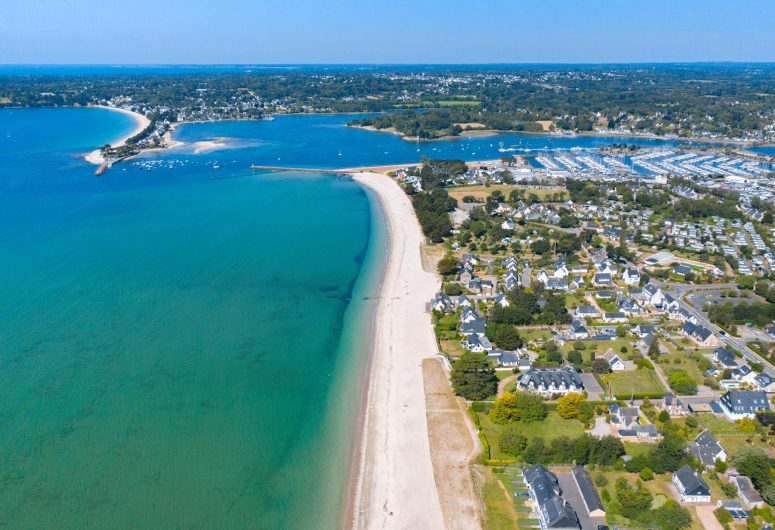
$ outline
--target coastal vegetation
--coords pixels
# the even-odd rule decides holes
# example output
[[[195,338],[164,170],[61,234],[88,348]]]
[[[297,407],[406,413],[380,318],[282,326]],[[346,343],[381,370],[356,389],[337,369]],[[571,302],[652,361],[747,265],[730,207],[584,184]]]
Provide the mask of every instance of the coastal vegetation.
[[[469,400],[484,400],[497,393],[498,379],[490,362],[484,354],[472,352],[467,352],[452,363],[451,378],[452,387],[455,393]]]
[[[252,119],[271,113],[326,112],[389,112],[389,115],[355,120],[354,124],[393,129],[403,134],[427,139],[459,134],[468,128],[534,132],[549,130],[582,132],[605,131],[696,137],[714,135],[730,138],[767,139],[773,116],[772,101],[775,83],[771,64],[693,64],[652,66],[553,66],[491,67],[459,66],[454,68],[385,66],[367,69],[318,67],[310,66],[293,70],[202,71],[198,73],[124,72],[110,76],[72,72],[67,75],[29,73],[5,76],[0,82],[0,106],[32,107],[47,106],[73,106],[112,102],[147,111],[170,110],[177,121],[200,119]]]

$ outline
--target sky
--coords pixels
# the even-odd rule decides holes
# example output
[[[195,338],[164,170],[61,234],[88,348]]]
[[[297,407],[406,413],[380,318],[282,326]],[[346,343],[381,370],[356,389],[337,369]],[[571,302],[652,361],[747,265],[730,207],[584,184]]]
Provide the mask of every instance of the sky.
[[[268,0],[3,0],[0,10],[0,64],[251,64],[328,63],[585,63],[732,61],[775,61],[775,0]]]

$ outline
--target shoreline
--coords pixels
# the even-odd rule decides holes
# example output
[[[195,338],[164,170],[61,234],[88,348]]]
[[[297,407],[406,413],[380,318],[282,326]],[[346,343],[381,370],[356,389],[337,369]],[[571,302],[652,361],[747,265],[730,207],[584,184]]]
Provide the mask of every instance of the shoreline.
[[[117,148],[123,146],[129,139],[145,130],[152,122],[145,116],[136,112],[121,108],[102,105],[91,105],[86,108],[98,108],[105,109],[121,113],[130,116],[135,120],[136,124],[135,128],[117,141],[111,144],[111,147]],[[97,165],[101,165],[107,163],[101,153],[101,148],[97,148],[83,157],[88,162]]]
[[[345,125],[349,128],[358,129],[371,132],[386,133],[396,135],[402,140],[409,142],[431,143],[437,141],[451,141],[474,137],[487,137],[514,134],[530,136],[543,136],[551,138],[598,137],[619,137],[656,140],[667,142],[696,143],[704,143],[724,145],[738,148],[765,147],[775,146],[773,142],[744,141],[719,138],[697,137],[682,137],[668,138],[651,133],[643,133],[607,131],[585,131],[577,133],[552,133],[548,131],[536,132],[481,128],[464,130],[458,135],[449,135],[431,139],[419,139],[415,136],[411,136],[400,133],[392,127],[380,129],[370,125]]]
[[[384,174],[369,172],[349,173],[354,179],[373,193],[379,202],[386,223],[387,258],[372,325],[372,350],[365,380],[362,407],[356,432],[356,446],[346,507],[343,516],[347,528],[444,528],[440,501],[434,478],[428,434],[423,375],[421,365],[423,359],[437,357],[436,341],[425,305],[436,291],[439,283],[435,275],[423,270],[420,255],[420,247],[423,237],[408,198],[394,180]]]

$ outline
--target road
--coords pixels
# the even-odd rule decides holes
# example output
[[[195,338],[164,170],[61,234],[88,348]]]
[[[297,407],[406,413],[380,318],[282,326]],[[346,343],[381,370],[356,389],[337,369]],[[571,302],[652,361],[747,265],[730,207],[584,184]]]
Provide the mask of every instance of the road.
[[[716,284],[704,286],[692,286],[680,284],[664,283],[659,286],[669,286],[674,290],[675,296],[681,307],[697,318],[699,324],[709,329],[726,345],[739,351],[747,360],[760,363],[765,367],[764,372],[771,377],[775,378],[775,367],[772,366],[769,361],[750,349],[743,340],[731,336],[725,333],[721,333],[721,328],[711,322],[704,313],[682,299],[682,296],[687,293],[698,290],[708,290],[736,288],[736,284],[731,283],[725,284]]]

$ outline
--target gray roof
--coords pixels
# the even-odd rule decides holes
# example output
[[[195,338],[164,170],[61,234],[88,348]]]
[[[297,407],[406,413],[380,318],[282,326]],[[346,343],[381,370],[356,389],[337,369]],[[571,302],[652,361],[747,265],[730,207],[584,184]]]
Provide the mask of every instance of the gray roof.
[[[706,482],[691,468],[687,465],[685,465],[673,474],[681,484],[685,495],[696,496],[710,496],[710,491]]]
[[[714,349],[714,354],[720,363],[726,366],[736,366],[735,356],[734,352],[726,348],[721,347]]]
[[[590,513],[596,510],[605,510],[597,490],[593,483],[588,471],[582,466],[577,465],[573,468],[572,472],[582,496],[587,509]]]
[[[769,399],[764,391],[729,391],[720,398],[720,402],[728,409],[732,412],[738,414],[753,414],[761,410],[770,410]]]
[[[583,381],[580,375],[574,368],[566,366],[562,368],[552,368],[538,369],[532,368],[523,374],[519,380],[519,387],[526,389],[542,389],[548,391],[552,386],[557,389],[563,388],[567,388],[573,385],[579,389],[583,389]]]
[[[706,466],[710,466],[714,465],[716,460],[720,454],[724,452],[722,447],[709,431],[705,430],[695,438],[694,442],[688,444],[689,450],[694,457],[702,462]]]

